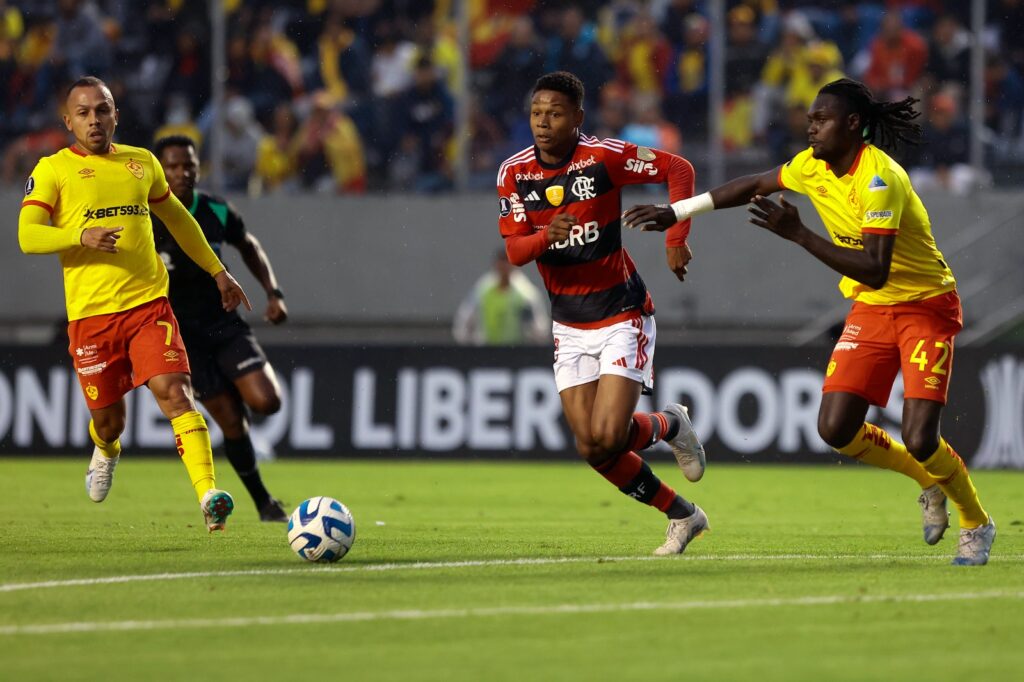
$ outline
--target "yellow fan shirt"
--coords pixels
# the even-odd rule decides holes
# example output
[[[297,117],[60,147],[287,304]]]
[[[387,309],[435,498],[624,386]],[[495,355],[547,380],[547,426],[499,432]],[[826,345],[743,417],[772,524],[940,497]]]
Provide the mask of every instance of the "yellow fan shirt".
[[[780,168],[778,180],[780,187],[808,195],[835,244],[846,248],[863,249],[862,233],[896,235],[890,273],[885,285],[878,291],[847,277],[842,278],[839,287],[844,296],[866,304],[889,305],[921,300],[954,290],[956,285],[954,277],[932,235],[928,213],[903,168],[875,145],[865,144],[846,175],[837,178],[826,162],[814,158],[809,147]]]
[[[112,145],[110,153],[100,155],[86,155],[71,146],[39,161],[27,182],[22,207],[37,206],[49,211],[51,228],[66,233],[66,247],[58,251],[63,270],[68,320],[125,311],[168,294],[168,273],[155,249],[150,210],[151,205],[166,201],[177,201],[171,194],[162,167],[147,149],[123,145]],[[81,246],[81,234],[86,228],[95,227],[123,227],[116,245],[118,253],[107,253]],[[213,274],[224,268],[204,238],[193,251],[202,255],[200,265]],[[193,242],[191,235],[184,241]]]

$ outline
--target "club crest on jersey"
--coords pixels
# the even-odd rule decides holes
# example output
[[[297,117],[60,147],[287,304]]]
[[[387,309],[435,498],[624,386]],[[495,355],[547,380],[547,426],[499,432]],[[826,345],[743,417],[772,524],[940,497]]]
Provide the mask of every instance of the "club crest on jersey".
[[[880,176],[875,175],[870,182],[868,186],[868,190],[874,192],[888,189],[888,185],[884,182]]]
[[[563,202],[565,193],[564,187],[560,185],[553,185],[545,188],[545,196],[550,204],[557,207]]]
[[[26,196],[32,193],[35,185],[34,181],[34,177],[31,176],[27,179],[24,190]]]
[[[90,399],[94,401],[98,399],[99,393],[99,389],[94,385],[90,383],[86,386],[85,391],[87,395]]]
[[[571,190],[578,199],[583,200],[591,199],[596,197],[595,186],[595,182],[594,178],[583,175],[575,177]]]
[[[646,161],[653,161],[656,157],[655,153],[651,149],[647,147],[641,146],[637,148],[636,155],[638,159]]]
[[[144,176],[144,168],[142,164],[132,159],[125,163],[125,166],[130,173],[137,178],[141,180]]]

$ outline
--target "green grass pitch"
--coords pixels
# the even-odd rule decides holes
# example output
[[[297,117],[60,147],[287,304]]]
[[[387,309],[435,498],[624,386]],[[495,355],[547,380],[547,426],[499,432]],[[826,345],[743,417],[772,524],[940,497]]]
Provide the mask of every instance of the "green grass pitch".
[[[235,494],[237,510],[224,534],[208,536],[182,466],[175,460],[122,459],[110,497],[98,506],[87,499],[82,483],[86,459],[0,459],[0,678],[14,680],[329,679],[358,680],[1010,680],[1024,675],[1024,514],[1020,507],[1023,473],[976,472],[975,480],[1000,530],[989,566],[963,569],[947,565],[956,545],[956,524],[935,548],[922,543],[915,485],[908,478],[859,466],[710,466],[703,482],[689,485],[671,464],[656,464],[657,473],[707,510],[713,531],[693,543],[683,558],[653,559],[665,527],[662,515],[623,496],[581,463],[285,461],[263,465],[271,491],[293,504],[320,493],[342,499],[356,516],[358,537],[349,557],[327,569],[300,561],[287,546],[283,525],[260,524],[244,490],[226,463],[219,462],[220,484]]]

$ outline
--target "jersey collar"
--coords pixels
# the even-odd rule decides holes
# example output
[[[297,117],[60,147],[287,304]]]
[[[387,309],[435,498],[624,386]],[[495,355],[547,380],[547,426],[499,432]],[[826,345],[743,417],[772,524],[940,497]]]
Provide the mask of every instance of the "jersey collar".
[[[843,177],[853,177],[858,167],[864,152],[867,146],[866,144],[862,143],[854,160],[847,172]],[[826,171],[832,171],[831,166],[826,161]]]
[[[575,154],[579,143],[580,137],[578,134],[571,148],[565,157],[553,164],[544,162],[541,158],[539,149],[534,144],[534,152],[537,163],[543,168],[549,170],[554,170],[562,168],[570,162]]]

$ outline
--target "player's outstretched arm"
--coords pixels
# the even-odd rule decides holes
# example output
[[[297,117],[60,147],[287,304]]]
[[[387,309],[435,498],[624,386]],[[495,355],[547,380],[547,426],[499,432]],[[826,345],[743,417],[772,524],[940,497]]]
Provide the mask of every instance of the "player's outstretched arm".
[[[767,196],[781,189],[778,178],[779,171],[777,168],[767,172],[739,177],[700,195],[674,202],[670,205],[635,205],[623,213],[623,225],[630,229],[638,228],[645,231],[664,231],[679,222],[712,210],[739,206],[748,203],[756,195]]]
[[[267,306],[263,317],[269,322],[276,325],[285,322],[288,316],[287,308],[282,297],[277,279],[268,256],[257,238],[250,233],[246,233],[245,237],[237,246],[244,263],[252,274],[260,283],[267,295]]]
[[[880,289],[888,280],[895,241],[895,231],[891,234],[862,233],[863,250],[841,247],[815,233],[801,222],[797,207],[786,201],[784,196],[780,196],[780,204],[760,195],[755,195],[749,206],[750,222],[801,246],[819,260],[837,272],[874,289]]]
[[[81,239],[84,230],[80,228],[61,229],[50,225],[50,212],[38,205],[29,204],[22,207],[19,216],[18,233],[19,245],[23,253],[30,254],[44,254],[57,253],[82,245]]]
[[[150,204],[151,210],[159,217],[175,240],[186,254],[190,258],[205,271],[212,276],[225,269],[219,258],[210,246],[197,221],[173,194],[169,194],[165,200]]]

